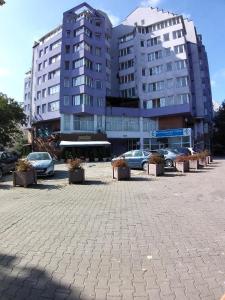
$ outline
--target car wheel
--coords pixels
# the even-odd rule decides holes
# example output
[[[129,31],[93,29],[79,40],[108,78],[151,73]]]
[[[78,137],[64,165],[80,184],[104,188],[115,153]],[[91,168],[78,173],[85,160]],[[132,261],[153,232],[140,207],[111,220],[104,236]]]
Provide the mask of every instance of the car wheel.
[[[146,163],[145,161],[142,165],[142,169],[145,171],[147,171],[148,165],[147,161]]]
[[[1,180],[3,176],[3,172],[1,168],[0,169],[0,178]]]
[[[173,166],[173,161],[171,159],[167,159],[166,161],[165,159],[165,167],[172,168]]]

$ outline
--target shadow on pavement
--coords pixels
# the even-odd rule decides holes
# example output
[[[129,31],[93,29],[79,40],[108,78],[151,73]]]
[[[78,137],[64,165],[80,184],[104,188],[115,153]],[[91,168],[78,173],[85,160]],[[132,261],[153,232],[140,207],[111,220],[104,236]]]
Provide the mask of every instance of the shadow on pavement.
[[[151,178],[137,177],[132,177],[128,180],[122,180],[125,181],[150,181],[151,179]]]
[[[9,184],[5,184],[0,182],[0,190],[8,190],[13,188],[12,183],[11,185]]]
[[[186,174],[180,173],[165,173],[161,176],[159,177],[177,177],[180,176],[178,177],[182,176],[186,176]]]
[[[34,267],[22,267],[18,266],[18,259],[21,259],[14,256],[8,255],[0,253],[0,300],[9,300],[13,299],[17,300],[28,299],[32,300],[45,299],[49,299],[60,300],[68,298],[72,300],[76,300],[80,299],[80,291],[76,290],[72,290],[69,286],[65,286],[51,278],[45,270]],[[16,275],[12,275],[14,271]]]

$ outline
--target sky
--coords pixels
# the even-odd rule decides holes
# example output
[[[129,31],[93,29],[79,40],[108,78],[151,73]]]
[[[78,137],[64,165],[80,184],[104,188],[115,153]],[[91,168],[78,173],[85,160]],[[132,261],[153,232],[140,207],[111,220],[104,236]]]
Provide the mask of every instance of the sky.
[[[6,0],[6,4],[0,7],[0,92],[4,93],[20,102],[23,102],[24,74],[31,66],[33,42],[55,27],[61,24],[63,12],[79,4],[84,1],[72,0]],[[224,36],[225,20],[224,16],[225,12],[225,0],[122,0],[89,0],[88,3],[95,8],[103,10],[108,14],[113,24],[118,25],[132,11],[139,6],[148,6],[148,5],[186,16],[193,20],[198,32],[202,34],[208,55],[210,71],[213,100],[220,103],[225,99],[225,41]]]

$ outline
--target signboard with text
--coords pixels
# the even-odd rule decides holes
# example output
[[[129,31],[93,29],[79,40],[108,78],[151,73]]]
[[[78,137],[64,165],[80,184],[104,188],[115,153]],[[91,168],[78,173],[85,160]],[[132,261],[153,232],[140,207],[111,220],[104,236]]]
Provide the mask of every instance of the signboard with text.
[[[190,136],[191,134],[191,128],[179,128],[177,129],[159,130],[151,131],[150,134],[152,138],[158,138],[171,137],[175,137]]]

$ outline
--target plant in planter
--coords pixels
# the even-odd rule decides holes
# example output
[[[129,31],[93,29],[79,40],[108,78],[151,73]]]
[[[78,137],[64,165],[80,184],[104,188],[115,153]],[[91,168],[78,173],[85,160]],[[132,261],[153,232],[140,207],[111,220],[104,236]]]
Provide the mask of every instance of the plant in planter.
[[[197,154],[193,154],[195,155],[191,155],[186,158],[189,160],[189,169],[195,169],[195,170],[199,169],[199,158]]]
[[[155,155],[151,155],[151,156],[148,163],[148,174],[156,176],[159,176],[164,174],[164,160],[160,155],[154,154]]]
[[[19,160],[16,164],[16,171],[13,172],[13,186],[19,185],[20,186],[24,186],[25,188],[33,184],[37,184],[37,175],[35,170],[28,160]]]
[[[117,180],[126,179],[130,179],[130,169],[127,164],[127,162],[123,159],[119,159],[114,161],[113,161],[112,165],[113,169],[113,178],[116,178]]]
[[[203,152],[198,153],[199,165],[203,167],[207,165],[206,158],[206,154],[203,150]]]
[[[82,166],[82,162],[81,160],[76,158],[76,159],[70,161],[69,164],[68,168],[69,170],[69,184],[74,183],[83,183],[85,180],[85,174],[84,170]]]
[[[212,162],[212,158],[211,154],[209,150],[206,150],[204,151],[206,160],[206,164],[210,164]]]
[[[184,173],[184,172],[188,172],[189,170],[189,161],[187,156],[181,155],[182,156],[177,156],[175,163],[176,169],[178,171]]]

